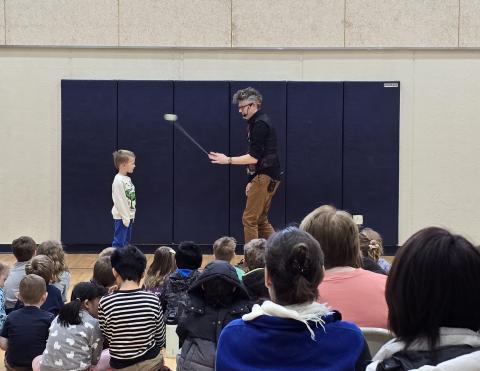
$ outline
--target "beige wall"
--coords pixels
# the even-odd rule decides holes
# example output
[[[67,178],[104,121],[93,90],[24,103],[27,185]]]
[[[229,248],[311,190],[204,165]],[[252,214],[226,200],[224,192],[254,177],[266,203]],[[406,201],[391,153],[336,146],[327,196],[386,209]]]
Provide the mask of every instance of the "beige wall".
[[[13,46],[97,46],[120,47],[152,47],[277,48],[467,48],[480,46],[480,1],[474,0],[244,0],[0,0],[0,45],[5,44]]]
[[[478,187],[480,180],[480,156],[478,114],[480,103],[478,88],[480,84],[480,52],[476,51],[244,51],[223,50],[184,51],[92,49],[0,48],[0,147],[3,155],[0,170],[0,243],[8,243],[21,234],[31,234],[35,239],[60,238],[60,82],[61,78],[126,79],[313,80],[401,80],[400,179],[400,205],[399,226],[401,242],[418,228],[432,224],[446,225],[480,242],[480,194]]]

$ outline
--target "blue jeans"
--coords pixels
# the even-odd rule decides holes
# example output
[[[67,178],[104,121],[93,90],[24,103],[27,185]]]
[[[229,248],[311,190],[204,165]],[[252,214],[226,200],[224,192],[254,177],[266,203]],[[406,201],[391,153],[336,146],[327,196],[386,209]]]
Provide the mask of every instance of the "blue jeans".
[[[112,247],[123,247],[130,243],[131,239],[132,232],[134,220],[132,218],[130,221],[129,227],[125,227],[121,219],[114,219],[114,235],[112,245]]]

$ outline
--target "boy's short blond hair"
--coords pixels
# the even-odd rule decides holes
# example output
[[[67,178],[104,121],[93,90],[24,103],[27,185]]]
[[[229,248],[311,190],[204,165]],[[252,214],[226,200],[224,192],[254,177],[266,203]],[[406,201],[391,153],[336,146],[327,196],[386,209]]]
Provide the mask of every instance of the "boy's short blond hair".
[[[53,277],[54,269],[54,264],[52,260],[48,256],[44,255],[36,255],[25,267],[25,272],[28,274],[32,274],[37,275],[41,277],[45,280],[46,285],[49,285]]]
[[[130,158],[135,158],[136,156],[135,155],[132,151],[120,149],[112,153],[113,157],[114,163],[116,169],[119,169],[120,165],[128,162]]]
[[[218,239],[214,242],[213,249],[213,253],[216,260],[221,260],[229,262],[232,260],[235,255],[236,241],[233,237],[229,237],[225,236]]]
[[[30,305],[39,303],[42,297],[46,292],[46,284],[44,278],[38,275],[34,274],[28,274],[20,281],[19,288],[19,295],[22,302]]]

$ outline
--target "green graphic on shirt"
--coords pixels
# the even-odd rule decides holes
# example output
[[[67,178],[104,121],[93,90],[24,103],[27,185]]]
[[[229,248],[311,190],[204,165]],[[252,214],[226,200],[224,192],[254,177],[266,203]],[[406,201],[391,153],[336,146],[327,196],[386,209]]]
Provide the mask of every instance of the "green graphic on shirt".
[[[129,189],[125,189],[125,193],[126,197],[130,202],[130,209],[133,210],[136,208],[136,197],[135,188],[133,187]]]

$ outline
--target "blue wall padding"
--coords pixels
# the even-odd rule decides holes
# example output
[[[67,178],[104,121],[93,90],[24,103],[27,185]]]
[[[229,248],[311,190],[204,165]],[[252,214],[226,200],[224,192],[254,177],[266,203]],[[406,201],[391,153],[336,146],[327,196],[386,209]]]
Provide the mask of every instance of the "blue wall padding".
[[[174,134],[174,175],[173,179],[174,189],[174,238],[176,242],[184,240],[191,240],[201,243],[212,243],[216,238],[228,234],[229,228],[229,166],[212,165],[208,157],[180,132],[175,129]],[[228,153],[229,141],[229,83],[220,81],[216,82],[198,81],[176,81],[174,87],[174,111],[178,116],[179,122],[189,134],[207,150]]]
[[[383,236],[385,245],[395,245],[398,241],[398,204],[399,182],[399,83],[369,82],[344,82],[344,136],[343,151],[344,155],[343,170],[343,208],[355,214],[362,214],[364,218],[364,225],[379,231]]]
[[[291,223],[300,223],[304,216],[317,207],[324,204],[330,204],[340,208],[342,204],[341,199],[342,185],[342,128],[343,102],[343,82],[289,82],[287,92],[288,96],[287,107],[287,162],[286,205],[286,220]]]
[[[71,245],[110,244],[113,234],[111,185],[115,172],[111,154],[117,147],[133,150],[137,156],[137,167],[132,177],[137,190],[137,217],[133,235],[136,244],[169,244],[189,240],[208,246],[221,236],[230,235],[243,243],[242,213],[246,202],[244,192],[247,177],[243,166],[220,166],[211,164],[207,156],[169,122],[162,120],[165,113],[177,113],[179,122],[207,151],[216,151],[235,156],[247,154],[246,124],[231,101],[233,93],[248,86],[256,87],[264,96],[263,107],[277,130],[282,170],[286,171],[270,212],[270,221],[276,229],[300,222],[306,214],[322,204],[330,204],[364,216],[364,224],[383,233],[385,245],[396,245],[398,241],[399,146],[399,82],[367,82],[163,81],[106,81],[62,80],[62,172],[61,237],[64,243]]]
[[[65,80],[61,82],[62,94],[62,111],[61,182],[61,235],[65,243],[76,244],[112,241],[113,225],[111,210],[112,204],[111,187],[114,171],[112,152],[116,149],[117,131],[117,81],[83,81]]]
[[[131,150],[135,152],[137,165],[132,177],[136,189],[137,199],[137,211],[133,235],[133,242],[143,244],[153,243],[168,244],[173,241],[173,140],[173,125],[162,118],[166,112],[173,112],[173,81],[118,81],[118,148]]]

